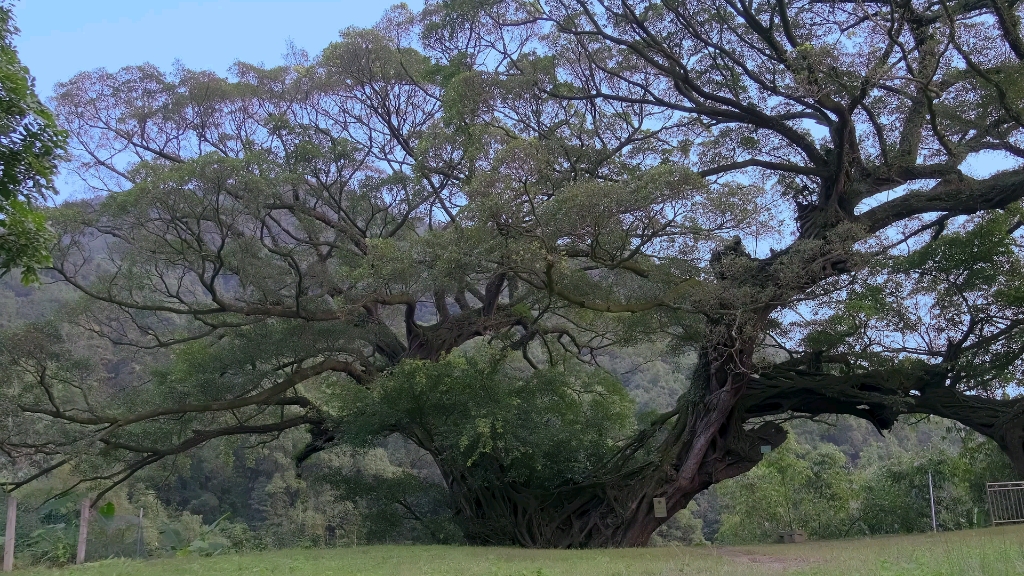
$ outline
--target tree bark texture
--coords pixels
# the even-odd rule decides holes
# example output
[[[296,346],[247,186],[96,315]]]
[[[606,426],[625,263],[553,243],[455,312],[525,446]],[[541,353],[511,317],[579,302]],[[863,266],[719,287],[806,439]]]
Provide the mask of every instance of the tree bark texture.
[[[434,455],[452,494],[457,518],[469,543],[483,545],[515,545],[543,548],[644,547],[658,527],[683,508],[699,493],[714,484],[748,471],[763,458],[762,446],[778,447],[786,440],[786,431],[773,421],[745,428],[743,414],[736,408],[751,377],[739,365],[749,363],[753,346],[705,349],[689,393],[680,397],[676,409],[666,414],[626,444],[614,458],[594,472],[590,480],[543,491],[504,480],[501,463],[493,458],[480,458],[467,468],[447,461],[432,445],[413,434],[412,439]],[[668,516],[659,518],[654,515],[653,498],[666,498]]]
[[[806,415],[847,414],[871,421],[880,432],[891,429],[900,414],[929,414],[957,421],[996,441],[1011,459],[1018,474],[1024,475],[1024,399],[995,399],[961,392],[945,383],[944,371],[931,367],[912,374],[876,371],[844,376],[782,365],[757,375],[736,362],[750,358],[752,350],[737,351],[734,346],[727,354],[702,352],[690,393],[682,395],[676,408],[633,439],[589,481],[545,491],[503,481],[500,461],[482,458],[471,469],[450,465],[434,454],[452,493],[457,517],[469,543],[481,545],[515,545],[538,548],[644,547],[657,529],[707,487],[749,471],[765,456],[762,447],[778,448],[788,435],[781,425],[765,418],[786,414]],[[668,516],[654,517],[653,498],[666,498]],[[635,457],[645,446],[657,445],[651,457]]]

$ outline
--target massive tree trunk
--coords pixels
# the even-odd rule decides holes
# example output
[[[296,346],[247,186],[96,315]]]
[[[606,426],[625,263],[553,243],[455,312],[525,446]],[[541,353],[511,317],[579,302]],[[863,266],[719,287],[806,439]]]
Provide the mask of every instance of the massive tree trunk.
[[[779,447],[787,438],[783,427],[768,421],[747,429],[743,415],[736,408],[750,379],[749,366],[754,347],[749,343],[730,342],[730,346],[707,347],[701,354],[690,390],[679,398],[677,406],[642,431],[605,465],[596,469],[588,481],[550,489],[539,489],[505,480],[501,463],[492,457],[479,458],[469,467],[450,462],[423,438],[413,434],[412,439],[433,454],[451,491],[457,517],[469,542],[476,544],[513,544],[530,547],[570,548],[593,547],[630,547],[646,545],[654,531],[707,487],[750,470],[763,457],[762,446]],[[668,516],[655,517],[653,498],[665,498]]]
[[[1024,399],[996,399],[960,392],[945,384],[945,373],[934,367],[915,372],[871,371],[846,376],[779,365],[763,374],[752,374],[744,362],[752,356],[750,347],[717,348],[717,354],[709,349],[702,352],[690,391],[679,399],[678,406],[640,433],[588,482],[551,489],[538,489],[503,480],[502,464],[492,458],[481,459],[468,468],[448,464],[442,456],[434,454],[451,490],[457,517],[468,541],[474,544],[554,548],[645,547],[655,530],[709,486],[747,472],[763,458],[765,452],[781,445],[788,436],[782,426],[764,418],[784,414],[849,414],[872,422],[881,432],[890,429],[901,414],[929,414],[955,420],[995,440],[1010,457],[1018,473],[1024,476]],[[653,498],[666,498],[667,517],[654,517]]]

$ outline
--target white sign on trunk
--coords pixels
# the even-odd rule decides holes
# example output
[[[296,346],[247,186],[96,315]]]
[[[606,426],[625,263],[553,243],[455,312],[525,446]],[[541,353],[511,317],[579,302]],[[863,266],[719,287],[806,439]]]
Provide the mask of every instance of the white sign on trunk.
[[[667,513],[666,498],[653,498],[654,513],[655,517],[660,518],[667,517]]]

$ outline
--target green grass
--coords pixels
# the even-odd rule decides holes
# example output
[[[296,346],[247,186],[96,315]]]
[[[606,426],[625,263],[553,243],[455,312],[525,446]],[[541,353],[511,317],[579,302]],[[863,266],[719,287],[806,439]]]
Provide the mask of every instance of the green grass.
[[[797,545],[737,549],[749,554],[764,554],[803,566],[784,573],[808,576],[822,576],[838,574],[854,576],[938,576],[1013,575],[1024,574],[1024,526],[1009,526],[997,528],[956,532],[829,542],[816,542]]]
[[[492,548],[400,546],[374,546],[320,550],[293,550],[206,558],[188,557],[143,562],[112,560],[59,570],[23,570],[15,572],[28,576],[348,576],[352,575],[381,576],[561,576],[576,575],[599,576],[765,575],[788,574],[809,576],[860,575],[956,576],[1024,574],[1024,525],[963,532],[754,547],[710,547],[580,551],[527,550],[510,548]]]

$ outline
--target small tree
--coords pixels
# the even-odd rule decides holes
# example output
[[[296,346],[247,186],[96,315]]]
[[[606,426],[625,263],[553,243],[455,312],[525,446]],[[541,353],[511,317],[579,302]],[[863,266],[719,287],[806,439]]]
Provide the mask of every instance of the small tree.
[[[812,449],[789,441],[769,456],[753,471],[720,487],[719,492],[724,505],[722,526],[715,540],[730,543],[772,542],[779,531],[804,530],[809,537],[821,539],[838,538],[845,536],[852,521],[856,499],[856,480],[852,477],[845,456],[834,447],[826,446]]]

